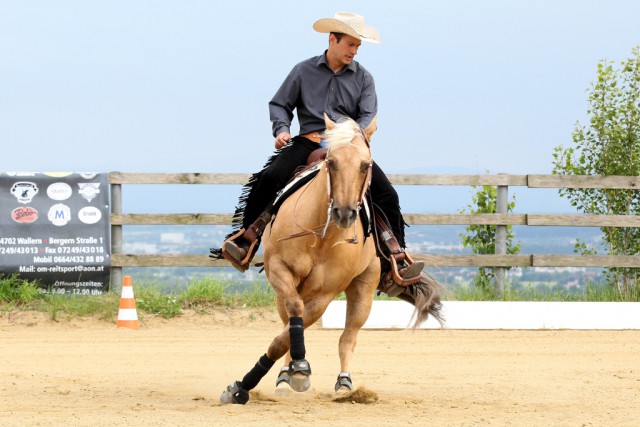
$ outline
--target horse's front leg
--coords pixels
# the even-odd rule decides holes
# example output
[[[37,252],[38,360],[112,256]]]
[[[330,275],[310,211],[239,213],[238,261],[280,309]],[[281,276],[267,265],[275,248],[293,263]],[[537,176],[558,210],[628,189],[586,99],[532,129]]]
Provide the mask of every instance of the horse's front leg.
[[[309,389],[311,369],[310,365],[306,358],[306,352],[304,338],[304,329],[309,323],[305,316],[307,311],[303,300],[297,290],[297,284],[294,280],[289,269],[272,261],[268,275],[269,280],[276,293],[278,310],[285,327],[282,341],[274,340],[267,354],[287,354],[288,364],[287,374],[291,388],[296,391],[303,392]]]
[[[236,381],[227,387],[220,397],[220,402],[224,404],[229,403],[245,404],[249,399],[249,391],[256,387],[261,379],[265,376],[277,360],[284,356],[289,350],[293,360],[290,362],[288,372],[291,387],[297,391],[307,391],[310,385],[311,368],[305,357],[304,334],[304,302],[297,292],[295,284],[290,274],[281,274],[275,277],[271,274],[267,275],[275,291],[282,317],[282,307],[289,317],[288,322],[281,334],[274,338],[265,354],[261,357],[253,368],[245,375],[241,381]]]
[[[292,317],[290,321],[281,334],[274,338],[266,353],[262,356],[251,370],[240,381],[236,381],[227,387],[220,397],[220,404],[245,404],[249,399],[249,391],[256,387],[260,381],[268,372],[277,360],[286,354],[290,347],[290,343],[296,342],[296,352],[290,352],[298,357],[290,362],[288,372],[289,384],[295,391],[307,391],[310,385],[309,377],[311,370],[309,365],[305,358],[303,331],[303,317]]]
[[[285,356],[284,364],[280,371],[276,381],[276,388],[275,392],[276,396],[283,397],[289,396],[292,388],[297,391],[305,391],[310,386],[306,382],[310,376],[303,373],[292,372],[291,366],[295,364],[295,359],[291,356],[296,352],[288,352]],[[304,306],[304,327],[307,328],[319,320],[328,305],[332,299],[332,294],[318,296],[314,299],[307,302]],[[288,320],[288,313],[283,303],[278,300],[278,310],[283,323],[287,324]],[[305,390],[298,390],[298,381],[304,382]],[[291,341],[293,346],[293,337]],[[311,373],[309,368],[309,374]]]

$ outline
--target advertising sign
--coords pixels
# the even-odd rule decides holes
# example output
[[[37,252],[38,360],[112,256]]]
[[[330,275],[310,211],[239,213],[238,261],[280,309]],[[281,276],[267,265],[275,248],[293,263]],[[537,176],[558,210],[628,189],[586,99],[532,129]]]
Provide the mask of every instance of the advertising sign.
[[[108,291],[110,272],[109,186],[107,174],[62,172],[58,173],[0,172],[0,275],[18,274],[21,278],[38,281],[43,293],[98,295]]]

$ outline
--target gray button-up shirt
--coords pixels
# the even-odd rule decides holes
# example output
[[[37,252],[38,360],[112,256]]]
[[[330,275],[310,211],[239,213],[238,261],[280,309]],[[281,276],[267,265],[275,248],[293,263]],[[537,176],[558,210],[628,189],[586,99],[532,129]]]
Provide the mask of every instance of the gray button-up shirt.
[[[294,67],[272,99],[269,104],[270,117],[274,137],[284,131],[289,132],[293,116],[293,112],[296,108],[300,129],[300,135],[325,129],[323,113],[326,113],[334,122],[344,117],[349,117],[356,121],[363,130],[368,125],[377,113],[377,99],[373,77],[362,65],[354,61],[335,74],[327,64],[326,52],[322,55],[314,57],[301,62]]]

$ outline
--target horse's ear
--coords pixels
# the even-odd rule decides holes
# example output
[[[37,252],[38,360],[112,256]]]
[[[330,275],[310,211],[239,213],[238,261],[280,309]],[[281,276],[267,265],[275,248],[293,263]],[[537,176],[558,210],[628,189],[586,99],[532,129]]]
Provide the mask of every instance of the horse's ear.
[[[377,115],[376,115],[364,131],[364,133],[368,141],[371,141],[373,135],[377,129]]]
[[[325,126],[327,130],[330,130],[336,127],[336,123],[331,120],[326,113],[323,113],[324,115]]]

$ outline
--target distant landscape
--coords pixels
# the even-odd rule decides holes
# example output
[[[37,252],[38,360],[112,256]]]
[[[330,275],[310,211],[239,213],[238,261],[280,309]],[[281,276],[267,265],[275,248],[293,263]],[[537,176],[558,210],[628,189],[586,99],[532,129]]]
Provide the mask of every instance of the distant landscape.
[[[124,226],[124,252],[138,254],[208,254],[211,247],[219,247],[230,228],[226,226]],[[515,235],[514,241],[521,244],[521,254],[572,254],[576,238],[590,245],[598,242],[602,234],[598,228],[582,227],[536,227],[514,226],[513,230]],[[233,268],[167,268],[126,268],[125,273],[142,280],[161,284],[168,289],[180,289],[193,279],[208,275],[212,275],[233,284],[234,288],[243,289],[266,279],[255,267],[244,274],[237,273]],[[558,289],[578,291],[588,284],[596,284],[602,281],[601,268],[564,267],[560,268],[515,268],[510,270],[507,277],[512,287],[533,287],[541,290]],[[459,234],[464,232],[465,226],[415,226],[407,228],[407,245],[411,252],[435,255],[472,253],[470,249],[462,247]],[[476,268],[445,267],[428,269],[430,274],[450,287],[468,287],[477,272]]]

